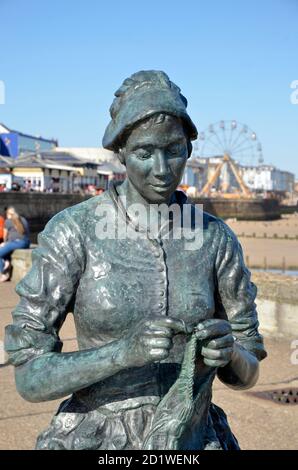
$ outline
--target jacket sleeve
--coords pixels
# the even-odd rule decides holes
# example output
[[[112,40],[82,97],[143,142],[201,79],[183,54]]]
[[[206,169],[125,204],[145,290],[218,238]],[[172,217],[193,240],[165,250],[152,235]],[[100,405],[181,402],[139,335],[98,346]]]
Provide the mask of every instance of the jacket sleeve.
[[[9,356],[9,362],[16,366],[45,353],[53,351],[60,352],[63,347],[59,337],[59,331],[68,312],[68,306],[76,291],[77,285],[84,267],[84,249],[79,228],[66,209],[55,216],[49,221],[44,230],[38,237],[38,247],[32,251],[32,268],[21,281],[17,284],[16,291],[20,297],[20,301],[12,313],[13,324],[6,327],[5,336],[5,348]]]
[[[245,265],[243,258],[243,253],[242,248],[236,236],[233,232],[223,221],[219,221],[220,237],[215,265],[216,279],[216,299],[217,317],[229,320],[231,324],[234,337],[245,348],[256,355],[259,360],[264,359],[267,354],[264,348],[263,337],[258,331],[259,324],[255,301],[257,293],[257,289],[251,280],[251,274]]]

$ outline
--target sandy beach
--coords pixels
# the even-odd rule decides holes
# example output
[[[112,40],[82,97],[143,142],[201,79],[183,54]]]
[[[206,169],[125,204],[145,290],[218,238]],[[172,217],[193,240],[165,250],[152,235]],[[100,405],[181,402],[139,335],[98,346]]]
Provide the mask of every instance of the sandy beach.
[[[246,262],[249,268],[298,270],[298,213],[283,216],[280,220],[272,221],[238,221],[234,219],[229,219],[225,221],[232,229],[238,237],[243,249]]]

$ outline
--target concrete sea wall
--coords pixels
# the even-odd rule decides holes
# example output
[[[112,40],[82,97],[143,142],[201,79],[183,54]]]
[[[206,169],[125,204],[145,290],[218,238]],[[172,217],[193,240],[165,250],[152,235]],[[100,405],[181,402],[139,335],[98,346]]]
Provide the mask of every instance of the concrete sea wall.
[[[224,219],[231,218],[235,218],[239,220],[272,220],[279,219],[281,214],[279,203],[277,199],[248,199],[246,200],[236,199],[204,198],[193,198],[193,203],[203,204],[205,211]]]
[[[15,206],[19,213],[31,221],[44,220],[49,220],[53,215],[67,207],[77,204],[91,197],[78,194],[42,193],[31,193],[10,192],[6,193],[0,193],[0,211],[4,211],[4,208],[10,205]],[[194,198],[193,203],[203,204],[204,210],[222,218],[236,218],[240,220],[273,220],[280,217],[280,209],[278,201],[274,199],[254,200],[225,199],[207,198]]]
[[[258,290],[257,301],[256,300],[261,331],[265,336],[294,338],[298,338],[298,277],[261,272],[253,273],[252,281],[257,285]]]

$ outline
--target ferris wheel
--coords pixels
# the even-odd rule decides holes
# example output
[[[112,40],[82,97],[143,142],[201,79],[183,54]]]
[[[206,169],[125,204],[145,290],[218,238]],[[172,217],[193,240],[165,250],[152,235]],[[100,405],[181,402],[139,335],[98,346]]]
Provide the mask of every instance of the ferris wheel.
[[[255,132],[246,125],[234,120],[223,120],[209,125],[207,129],[199,133],[198,141],[195,147],[201,158],[207,158],[227,155],[231,158],[238,164],[242,166],[256,166],[262,164],[264,161],[262,151],[262,146]]]

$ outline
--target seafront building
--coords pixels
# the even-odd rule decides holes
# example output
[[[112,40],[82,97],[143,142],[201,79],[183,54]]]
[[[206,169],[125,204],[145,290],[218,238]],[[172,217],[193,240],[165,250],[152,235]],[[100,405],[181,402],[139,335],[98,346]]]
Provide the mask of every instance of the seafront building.
[[[46,192],[73,193],[88,193],[95,194],[99,190],[106,190],[111,179],[122,180],[125,176],[125,169],[118,165],[117,161],[99,162],[78,158],[68,152],[60,151],[53,152],[41,152],[37,154],[29,154],[14,159],[7,157],[0,157],[0,190],[7,190],[33,191]]]

